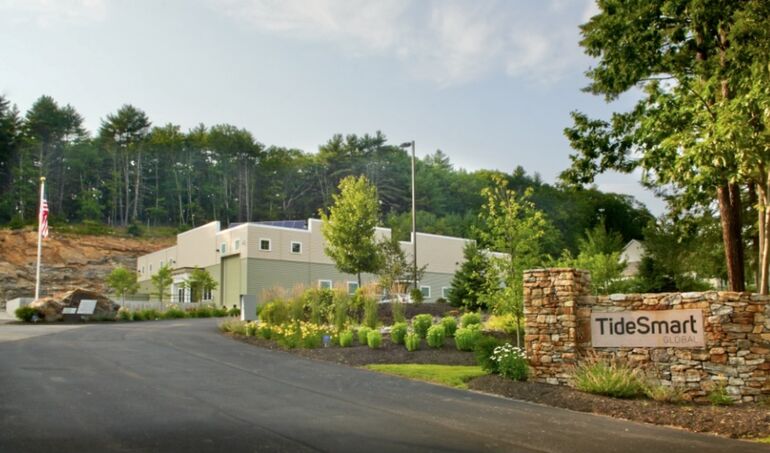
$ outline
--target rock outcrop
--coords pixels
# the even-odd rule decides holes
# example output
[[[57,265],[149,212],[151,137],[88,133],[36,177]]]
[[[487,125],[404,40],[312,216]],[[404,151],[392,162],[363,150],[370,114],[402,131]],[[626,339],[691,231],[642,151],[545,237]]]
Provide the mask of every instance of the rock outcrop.
[[[41,280],[41,296],[51,295],[75,287],[89,288],[98,292],[106,292],[105,281],[107,275],[116,267],[120,265],[133,270],[138,256],[173,245],[174,238],[153,239],[123,237],[57,234],[54,229],[43,244],[42,253]],[[16,297],[32,296],[34,294],[37,245],[37,232],[27,229],[14,231],[10,230],[0,230],[0,310],[4,310],[5,302]]]

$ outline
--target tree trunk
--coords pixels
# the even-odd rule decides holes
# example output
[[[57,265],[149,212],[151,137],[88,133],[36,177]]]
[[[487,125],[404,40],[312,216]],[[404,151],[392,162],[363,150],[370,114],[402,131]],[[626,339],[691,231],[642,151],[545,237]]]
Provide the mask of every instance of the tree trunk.
[[[763,170],[762,175],[763,181],[758,182],[756,186],[758,198],[758,207],[757,212],[758,216],[759,244],[759,256],[757,256],[757,268],[759,276],[756,284],[760,294],[767,295],[769,290],[768,285],[770,266],[770,210],[768,210],[768,196],[770,193],[770,179]]]
[[[728,277],[728,289],[732,291],[745,291],[745,286],[743,252],[743,248],[741,232],[741,218],[740,211],[741,207],[739,187],[733,183],[727,183],[717,188],[721,224]]]

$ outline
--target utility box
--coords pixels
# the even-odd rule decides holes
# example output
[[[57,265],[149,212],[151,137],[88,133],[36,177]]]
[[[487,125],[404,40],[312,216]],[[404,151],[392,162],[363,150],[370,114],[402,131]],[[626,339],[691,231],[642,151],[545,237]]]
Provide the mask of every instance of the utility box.
[[[240,295],[240,319],[243,321],[251,321],[257,319],[256,304],[257,304],[255,295]]]

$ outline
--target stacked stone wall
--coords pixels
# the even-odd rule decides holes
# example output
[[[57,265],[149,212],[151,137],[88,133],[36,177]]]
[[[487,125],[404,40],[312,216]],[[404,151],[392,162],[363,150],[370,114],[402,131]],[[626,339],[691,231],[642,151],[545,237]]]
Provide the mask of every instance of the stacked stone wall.
[[[588,272],[575,269],[539,269],[524,272],[525,343],[535,380],[556,384],[571,384],[572,369],[577,365],[596,358],[617,359],[641,369],[664,385],[677,386],[685,390],[686,398],[704,402],[708,393],[722,385],[735,401],[755,401],[770,394],[770,297],[740,292],[708,292],[641,294],[618,294],[596,297],[590,295],[590,276]],[[594,348],[591,342],[590,318],[592,311],[608,312],[673,310],[698,309],[703,313],[705,348],[637,347]]]

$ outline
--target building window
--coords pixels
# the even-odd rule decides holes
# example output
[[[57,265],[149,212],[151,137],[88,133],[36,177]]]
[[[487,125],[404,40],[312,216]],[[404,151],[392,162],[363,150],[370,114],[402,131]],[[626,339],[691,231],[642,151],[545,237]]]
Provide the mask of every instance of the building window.
[[[260,243],[259,250],[264,251],[271,251],[271,240],[269,239],[262,238],[261,240],[260,238]]]
[[[163,268],[163,260],[160,260],[159,265],[159,269]]]
[[[302,250],[302,242],[292,241],[291,244],[291,253],[294,254],[301,254]]]
[[[226,243],[222,243],[220,246],[220,251],[222,255],[226,254],[227,250],[227,248]]]
[[[152,264],[149,264],[149,273],[152,274]]]
[[[212,299],[212,290],[209,288],[204,288],[203,291],[203,298],[202,296],[203,301],[211,301]]]
[[[332,289],[332,281],[330,280],[325,280],[323,279],[318,281],[318,287],[321,289]]]
[[[238,251],[240,248],[240,239],[236,239],[234,242],[233,249],[234,251]]]
[[[358,288],[358,283],[353,281],[349,281],[348,283],[347,281],[348,290],[348,294],[350,295],[354,295],[356,292]]]
[[[449,297],[450,292],[451,288],[449,287],[442,287],[442,297],[446,299]]]
[[[145,266],[142,266],[141,273],[144,274],[145,274]]]
[[[431,297],[431,287],[429,286],[421,286],[420,289],[421,292],[424,299],[425,298],[426,299]]]
[[[178,303],[182,303],[186,302],[185,294],[185,290],[184,288],[180,288],[176,291],[178,292],[177,295],[178,300],[177,301]]]

